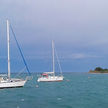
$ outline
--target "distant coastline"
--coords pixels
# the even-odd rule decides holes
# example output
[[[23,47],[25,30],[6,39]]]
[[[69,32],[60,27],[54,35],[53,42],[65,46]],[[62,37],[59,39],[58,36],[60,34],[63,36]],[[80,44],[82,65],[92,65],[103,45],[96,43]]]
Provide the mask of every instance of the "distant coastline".
[[[108,73],[108,69],[104,69],[100,67],[96,67],[94,70],[90,70],[89,73]]]

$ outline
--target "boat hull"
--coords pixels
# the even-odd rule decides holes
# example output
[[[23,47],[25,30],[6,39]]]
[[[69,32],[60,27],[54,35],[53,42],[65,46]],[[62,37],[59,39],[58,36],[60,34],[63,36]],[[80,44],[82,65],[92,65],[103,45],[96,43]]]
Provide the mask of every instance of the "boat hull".
[[[38,78],[38,80],[36,81],[41,82],[58,82],[63,81],[63,77],[61,76],[51,76],[47,77],[44,77],[46,78],[42,77]]]
[[[26,81],[27,80],[10,80],[12,81],[8,81],[0,82],[0,89],[7,88],[12,88],[23,87],[25,85]]]

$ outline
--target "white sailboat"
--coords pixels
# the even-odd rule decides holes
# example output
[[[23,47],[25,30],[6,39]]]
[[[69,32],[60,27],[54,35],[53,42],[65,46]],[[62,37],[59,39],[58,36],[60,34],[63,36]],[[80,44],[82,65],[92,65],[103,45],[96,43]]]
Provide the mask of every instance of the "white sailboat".
[[[8,56],[8,75],[6,76],[0,75],[0,89],[3,88],[10,88],[19,87],[23,87],[27,80],[28,79],[23,80],[25,79],[13,78],[11,78],[11,73],[10,69],[11,71],[10,64],[10,42],[9,29],[9,22],[7,19],[7,42]]]
[[[52,57],[53,60],[53,64],[52,62],[53,66],[53,71],[51,72],[43,72],[45,73],[41,74],[41,78],[40,76],[37,81],[40,82],[52,82],[63,81],[64,77],[63,77],[61,68],[58,58],[57,54],[56,54],[58,62],[60,68],[61,74],[60,76],[56,75],[55,74],[55,50],[54,43],[52,40],[52,55],[53,59]]]

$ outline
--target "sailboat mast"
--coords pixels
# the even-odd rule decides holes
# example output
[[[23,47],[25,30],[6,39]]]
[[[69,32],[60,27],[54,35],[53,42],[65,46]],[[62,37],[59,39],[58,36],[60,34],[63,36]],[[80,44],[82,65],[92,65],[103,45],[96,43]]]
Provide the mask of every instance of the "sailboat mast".
[[[10,78],[10,44],[9,31],[9,21],[7,19],[7,41],[8,53],[8,78]]]
[[[52,51],[53,63],[53,70],[55,76],[55,63],[54,52],[55,54],[54,49],[54,41],[52,39]]]

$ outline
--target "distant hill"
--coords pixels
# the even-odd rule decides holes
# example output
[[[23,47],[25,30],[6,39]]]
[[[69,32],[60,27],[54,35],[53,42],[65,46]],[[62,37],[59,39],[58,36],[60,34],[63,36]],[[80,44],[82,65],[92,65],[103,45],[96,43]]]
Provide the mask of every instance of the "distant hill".
[[[94,70],[90,70],[89,73],[108,73],[108,69],[104,69],[100,67],[96,67]]]

